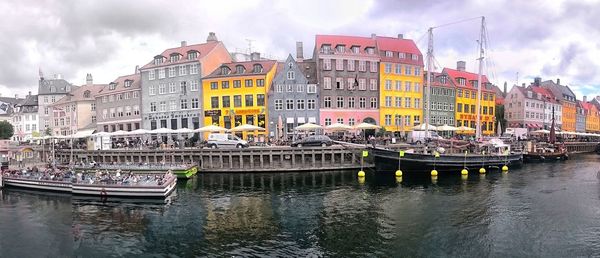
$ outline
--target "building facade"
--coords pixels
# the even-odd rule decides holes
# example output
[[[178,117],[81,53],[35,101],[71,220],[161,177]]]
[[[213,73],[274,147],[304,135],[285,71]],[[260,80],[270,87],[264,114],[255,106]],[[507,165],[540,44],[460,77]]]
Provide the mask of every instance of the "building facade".
[[[17,97],[19,96],[17,95],[16,94],[14,98],[10,97],[2,97],[0,93],[0,121],[7,121],[15,126],[12,119],[13,115],[15,111],[15,106],[19,103],[23,101],[23,99]],[[15,131],[16,133],[16,128]]]
[[[379,75],[380,95],[380,120],[381,124],[386,131],[397,132],[401,132],[411,131],[413,126],[423,122],[423,65],[423,56],[413,40],[405,39],[401,34],[396,38],[376,36],[377,49],[380,57]]]
[[[592,103],[585,100],[582,102],[586,117],[586,132],[591,133],[599,133],[600,131],[600,116],[598,108]]]
[[[49,128],[53,126],[53,122],[51,121],[52,111],[50,105],[56,102],[68,94],[68,93],[77,88],[77,86],[75,86],[63,79],[62,80],[62,76],[57,74],[52,79],[48,79],[41,75],[40,78],[38,88],[38,117],[39,123],[38,127],[40,131],[45,132],[46,128]]]
[[[558,101],[561,106],[560,114],[562,119],[562,124],[559,129],[572,132],[576,130],[576,95],[572,92],[568,86],[560,84],[560,79],[557,79],[556,83],[551,80],[549,80],[542,82],[540,77],[534,79],[534,85],[539,85],[544,88],[548,89],[554,96]]]
[[[243,138],[254,137],[259,137],[258,141],[263,141],[265,136],[268,135],[267,121],[268,117],[267,98],[267,94],[271,85],[276,72],[277,65],[275,60],[260,60],[260,55],[257,52],[253,61],[242,62],[224,63],[203,79],[202,89],[203,93],[202,97],[203,109],[203,121],[205,125],[216,125],[227,128],[231,128],[246,124],[259,126],[267,129],[264,133],[259,131],[257,135],[242,133]]]
[[[159,128],[169,128],[173,129],[184,128],[198,128],[203,126],[202,111],[202,78],[224,63],[230,62],[231,58],[223,43],[218,41],[214,33],[210,33],[206,43],[189,45],[183,40],[180,47],[168,49],[154,57],[153,61],[141,67],[141,97],[143,101],[141,105],[142,128],[151,130]]]
[[[508,127],[515,128],[526,128],[530,131],[541,129],[545,129],[549,130],[552,122],[552,111],[554,108],[555,124],[555,128],[559,130],[559,124],[562,115],[560,110],[561,106],[547,91],[542,90],[538,87],[533,85],[528,87],[520,86],[514,86],[505,98],[505,117]]]
[[[326,126],[336,122],[351,125],[363,122],[379,124],[379,55],[376,48],[376,36],[366,37],[325,35],[317,35],[313,58],[317,64],[318,88],[320,100],[320,124]]]
[[[97,126],[97,131],[112,132],[119,130],[129,131],[136,130],[141,128],[141,107],[142,103],[141,98],[141,77],[140,73],[136,71],[136,73],[131,75],[121,76],[102,89],[95,97],[96,98]]]
[[[27,141],[32,140],[33,137],[39,137],[40,135],[39,129],[38,110],[38,95],[31,95],[31,92],[29,92],[25,99],[15,105],[14,112],[12,115],[12,122],[14,129],[14,134],[12,138],[15,141]]]
[[[305,123],[319,124],[319,97],[317,91],[316,63],[309,60],[301,61],[297,62],[290,54],[284,63],[278,63],[277,71],[268,94],[268,125],[270,136],[278,140],[293,140],[294,128]]]
[[[456,91],[455,116],[456,126],[464,126],[476,128],[476,124],[477,114],[476,110],[477,100],[478,74],[472,73],[466,71],[466,63],[463,61],[457,61],[457,69],[444,68],[442,73],[446,74],[456,87]],[[495,94],[491,84],[485,75],[482,75],[481,94],[481,114],[480,118],[482,135],[491,135],[495,133]]]
[[[88,74],[85,85],[78,87],[59,100],[49,105],[51,116],[50,116],[52,135],[57,135],[66,136],[74,134],[83,129],[89,129],[90,132],[96,129],[96,100],[95,96],[107,85],[103,84],[93,84],[92,78],[90,74]]]
[[[429,124],[437,126],[445,125],[443,124],[454,126],[455,124],[455,114],[456,92],[456,88],[455,86],[446,74],[440,73],[432,73],[430,95],[431,99],[430,106],[430,119]],[[426,107],[424,104],[423,109],[423,115],[426,116]],[[425,84],[427,79],[427,73],[425,73],[424,78]],[[426,101],[426,95],[424,95],[424,100]],[[425,122],[426,118],[422,120]]]
[[[552,93],[552,92],[545,88],[538,86],[534,83],[526,89],[534,92],[535,97],[543,102],[542,106],[543,108],[543,114],[539,114],[541,115],[543,120],[542,123],[542,128],[548,130],[549,130],[551,125],[553,116],[554,116],[554,120],[555,128],[561,130],[563,127],[563,105],[560,104]],[[534,109],[537,107],[533,107]]]
[[[579,100],[577,100],[576,112],[576,132],[582,132],[580,133],[586,132],[586,123],[585,118],[586,120],[586,114],[584,109],[583,102]]]

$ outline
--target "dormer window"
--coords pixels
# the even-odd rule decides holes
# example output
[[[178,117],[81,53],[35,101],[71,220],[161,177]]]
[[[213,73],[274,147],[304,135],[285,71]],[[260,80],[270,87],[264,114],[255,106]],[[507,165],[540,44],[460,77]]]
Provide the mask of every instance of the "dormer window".
[[[54,86],[50,86],[50,92],[56,92],[56,87]]]
[[[192,51],[188,52],[187,60],[188,59],[189,60],[194,60],[198,58],[198,52],[196,51]]]
[[[527,94],[528,98],[532,98],[533,93],[531,91],[527,91]]]
[[[415,61],[419,60],[419,56],[415,54],[412,54],[412,60],[416,60]]]
[[[164,57],[160,56],[155,56],[154,61],[154,65],[158,65],[163,63],[163,61]]]
[[[109,86],[109,90],[114,90],[116,87],[116,83],[110,83]]]
[[[385,56],[388,57],[393,57],[393,52],[391,51],[385,51]]]
[[[365,49],[367,54],[374,54],[374,48],[372,47],[368,47]]]
[[[345,45],[338,45],[337,48],[337,52],[342,53],[346,52],[345,51]]]
[[[84,93],[84,98],[90,98],[90,91],[88,90],[87,89]]]
[[[230,68],[226,66],[222,66],[224,67],[221,67],[221,75],[226,75],[230,73]]]
[[[331,46],[332,45],[326,44],[322,46],[322,52],[326,54],[329,54],[331,51]]]
[[[236,73],[239,74],[243,74],[245,71],[245,67],[242,65],[237,65],[236,68]]]
[[[405,59],[405,55],[406,57],[405,53],[399,53],[399,58],[401,59]]]
[[[170,62],[173,62],[171,63],[179,61],[180,57],[181,56],[177,53],[173,53],[175,54],[171,54],[170,57]]]
[[[359,54],[360,48],[357,46],[352,46],[352,48],[351,48],[353,53],[355,54]]]
[[[441,76],[440,79],[440,83],[442,84],[446,84],[447,82],[447,78],[445,76]]]
[[[459,85],[464,86],[466,85],[466,79],[464,78],[457,78],[457,80],[459,84]]]
[[[133,81],[131,80],[125,80],[124,87],[126,88],[131,87]]]
[[[254,64],[253,68],[253,72],[256,73],[261,73],[263,72],[263,68],[262,65],[258,64]]]

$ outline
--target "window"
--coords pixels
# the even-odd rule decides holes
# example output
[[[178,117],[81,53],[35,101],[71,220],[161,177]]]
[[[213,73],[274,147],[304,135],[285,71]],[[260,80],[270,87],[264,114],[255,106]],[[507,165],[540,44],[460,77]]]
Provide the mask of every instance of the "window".
[[[188,109],[187,99],[181,99],[180,102],[180,106],[182,110]]]
[[[345,46],[343,45],[338,45],[336,48],[337,52],[342,53],[346,52],[345,51]]]
[[[370,69],[370,71],[374,73],[377,72],[377,62],[373,61],[371,61],[370,64],[371,64]]]
[[[414,92],[420,92],[420,83],[416,82],[414,84]]]
[[[475,105],[471,105],[471,113],[475,114],[476,110]]]
[[[316,93],[316,85],[312,84],[308,85],[307,86],[307,93]]]
[[[391,119],[392,121],[391,115],[387,114],[383,117],[386,117],[384,118],[385,124],[386,126],[390,126],[391,124]]]
[[[359,80],[359,90],[366,90],[366,79],[362,78],[360,79]]]
[[[176,68],[174,67],[169,67],[169,77],[175,77],[176,75]]]
[[[412,71],[412,67],[407,65],[405,67],[405,75],[411,75]]]
[[[347,83],[349,91],[350,90],[355,90],[355,79],[353,78],[347,78]]]
[[[119,100],[123,100],[123,95],[121,94],[117,94],[116,96],[116,100],[119,101]]]
[[[132,95],[133,95],[133,98],[139,98],[139,92],[138,91],[134,91]]]
[[[336,121],[337,123],[342,124],[344,123],[344,119],[342,118],[337,118]]]
[[[180,65],[179,68],[179,74],[180,76],[188,74],[187,73],[187,69],[186,65]]]
[[[280,84],[277,84],[275,90],[275,91],[280,93],[283,92],[284,85]]]
[[[131,93],[130,92],[126,92],[125,94],[124,92],[124,99],[126,99],[126,100],[131,98]]]
[[[365,49],[367,53],[368,54],[374,54],[374,48],[373,47],[369,47]]]
[[[329,77],[324,77],[324,81],[323,86],[324,89],[331,89],[331,78]]]
[[[256,86],[259,87],[263,87],[265,86],[264,79],[257,79],[256,82]]]
[[[108,111],[107,109],[103,109],[102,112],[102,117],[103,119],[107,119]]]
[[[95,111],[96,109],[96,103],[91,103],[91,111]]]
[[[294,108],[294,100],[292,99],[286,99],[286,110],[293,110]]]
[[[254,106],[253,96],[252,94],[249,94],[245,95],[245,105],[246,107],[250,107]]]
[[[149,88],[149,95],[156,95],[156,85],[151,85]]]
[[[489,107],[489,114],[494,114],[494,107]],[[560,117],[559,115],[559,119],[560,121]]]
[[[348,71],[355,71],[355,60],[347,60],[347,67]]]
[[[375,91],[377,90],[377,84],[376,79],[370,79],[370,90]]]
[[[343,71],[344,69],[344,64],[342,59],[337,59],[335,60],[336,66],[336,70],[339,71]]]
[[[325,118],[324,122],[325,120],[325,126],[331,125],[331,118]]]
[[[389,74],[392,72],[392,64],[390,63],[385,63],[384,68],[384,73]]]
[[[283,100],[281,99],[276,99],[274,103],[275,103],[275,110],[283,110]]]
[[[138,107],[137,105],[133,107],[133,114],[136,115],[140,115],[139,105]]]
[[[414,101],[414,108],[419,109],[420,109],[420,100],[419,98],[415,98]]]
[[[241,88],[241,80],[234,80],[233,83],[233,87],[236,88]]]
[[[176,101],[174,100],[170,100],[169,105],[169,109],[172,111],[176,110]]]
[[[343,79],[341,78],[336,78],[336,89],[342,89],[344,88],[343,83]]]
[[[359,47],[357,46],[353,46],[351,47],[352,53],[357,54],[359,53]]]
[[[391,107],[392,103],[392,97],[390,96],[385,96],[385,107]]]
[[[230,106],[230,96],[222,96],[222,104],[223,108],[229,108]]]
[[[148,72],[149,80],[154,80],[155,78],[155,70],[151,70]]]
[[[372,109],[376,109],[377,107],[377,98],[373,97],[370,100],[370,106]]]
[[[294,85],[292,84],[286,84],[286,91],[289,92],[293,92],[294,90]]]
[[[226,66],[222,66],[220,69],[221,76],[222,75],[226,75],[230,73],[230,68]]]
[[[472,99],[476,99],[476,92],[472,92],[471,95],[471,97]]]
[[[331,59],[323,59],[323,69],[326,70],[331,70]]]
[[[349,97],[348,99],[348,103],[347,107],[350,109],[354,109],[355,107],[355,98],[353,97]]]
[[[190,91],[198,91],[199,89],[199,85],[198,81],[194,80],[193,79],[190,83]]]
[[[443,103],[443,109],[444,111],[448,111],[448,103]]]
[[[409,97],[405,97],[404,101],[405,103],[405,108],[410,108],[411,106],[411,98]]]
[[[327,108],[331,108],[331,97],[329,96],[325,96],[324,99],[324,107]]]
[[[199,99],[197,98],[192,98],[191,101],[191,107],[192,109],[196,109],[199,108]]]
[[[455,104],[451,103],[449,105],[449,111],[454,111],[454,105]]]
[[[240,107],[242,106],[241,95],[234,95],[234,107]]]
[[[359,100],[359,108],[361,109],[365,109],[366,107],[366,98],[364,97],[360,97]]]
[[[415,67],[414,70],[414,75],[417,76],[421,75],[421,71],[420,67]]]
[[[190,74],[198,74],[198,64],[191,64],[190,67]]]
[[[397,108],[401,108],[402,106],[402,100],[401,102],[402,98],[400,97],[395,97],[395,107]]]
[[[265,106],[265,95],[263,94],[257,94],[257,106]]]
[[[108,96],[103,96],[102,99],[102,103],[107,103],[108,101]],[[47,115],[47,112],[46,113]]]
[[[253,81],[252,79],[248,79],[246,80],[245,81],[245,87],[252,87],[253,85]]]
[[[393,52],[391,51],[385,51],[386,58],[387,57],[393,57]]]
[[[156,112],[157,110],[156,104],[155,102],[151,102],[150,104],[150,108],[151,112]],[[111,117],[114,117],[113,112],[114,114],[114,110],[112,107],[111,110]]]
[[[159,69],[159,71],[158,78],[161,79],[165,78],[165,69],[163,68],[164,69]]]
[[[174,82],[170,82],[169,85],[169,92],[171,93],[175,93],[176,91],[176,86]]]
[[[410,115],[406,115],[405,114],[404,119],[405,126],[410,126],[412,124],[411,121],[411,117]]]
[[[297,102],[296,109],[299,110],[304,110],[305,108],[305,100],[303,99],[298,99]]]
[[[211,107],[212,109],[216,109],[219,108],[219,97],[215,96],[211,97]]]
[[[159,107],[160,112],[165,112],[166,110],[166,103],[165,101],[161,101],[159,104],[160,109]],[[121,108],[120,107],[118,112],[120,113],[121,112]],[[121,116],[120,114],[119,116]]]
[[[294,80],[295,78],[295,72],[293,71],[288,71],[287,74],[287,79],[290,80]]]
[[[166,84],[162,83],[160,84],[159,85],[159,94],[166,94],[167,90],[166,92]]]
[[[359,60],[359,71],[364,72],[366,71],[366,61],[362,60]]]
[[[315,110],[316,108],[316,101],[313,99],[308,99],[307,102],[307,109],[310,110]],[[276,105],[277,107],[277,102]]]
[[[406,81],[405,84],[405,90],[406,92],[410,92],[412,88],[411,83],[411,82]]]
[[[337,98],[337,103],[336,107],[339,108],[343,108],[344,106],[344,98],[339,96]]]
[[[215,90],[218,89],[218,82],[211,82],[210,85],[211,90]]]
[[[457,78],[457,80],[459,84],[459,85],[464,86],[466,83],[466,79],[464,78]]]

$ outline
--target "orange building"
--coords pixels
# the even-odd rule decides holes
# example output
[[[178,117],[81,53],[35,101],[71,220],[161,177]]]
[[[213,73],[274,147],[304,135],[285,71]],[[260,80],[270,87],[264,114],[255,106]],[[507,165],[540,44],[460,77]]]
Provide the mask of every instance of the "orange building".
[[[600,132],[600,116],[599,111],[595,105],[590,102],[583,102],[582,104],[584,109],[586,120],[586,132],[591,133],[596,133]]]

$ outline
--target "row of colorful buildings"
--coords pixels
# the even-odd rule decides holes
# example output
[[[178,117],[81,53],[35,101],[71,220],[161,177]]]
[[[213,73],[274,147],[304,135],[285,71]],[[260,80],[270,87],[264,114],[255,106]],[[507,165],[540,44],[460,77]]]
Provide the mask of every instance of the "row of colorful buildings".
[[[466,71],[466,62],[458,61],[455,68],[444,68],[439,72],[432,72],[430,77],[424,69],[424,57],[413,40],[404,38],[402,33],[393,38],[374,35],[368,37],[329,35],[316,35],[312,58],[304,58],[303,42],[297,42],[295,57],[292,53],[284,60],[273,60],[262,57],[259,53],[230,53],[214,33],[210,33],[205,43],[189,45],[184,41],[177,47],[164,50],[131,74],[120,76],[108,84],[94,84],[92,75],[88,73],[85,85],[75,86],[58,76],[47,78],[40,73],[38,95],[29,98],[36,101],[36,108],[26,109],[36,114],[37,131],[51,131],[53,135],[90,134],[95,131],[111,132],[120,130],[197,128],[211,124],[229,128],[244,124],[250,124],[266,128],[265,132],[253,136],[282,138],[293,134],[293,128],[305,123],[328,125],[335,123],[353,125],[365,122],[379,125],[389,132],[407,133],[415,126],[425,122],[426,109],[430,107],[430,124],[476,127],[477,84],[478,74]],[[567,86],[538,81],[528,87],[516,86],[507,94],[491,84],[486,76],[482,76],[481,111],[481,127],[484,135],[494,134],[497,126],[496,109],[506,101],[505,116],[511,126],[517,127],[542,128],[548,121],[549,110],[554,108],[559,128],[575,130],[580,123],[579,116],[583,116],[591,131],[599,128],[590,126],[596,121],[590,116],[598,106],[577,102]],[[426,80],[431,77],[430,106],[426,105]],[[34,135],[31,130],[24,133],[19,129],[17,140],[24,140]]]

